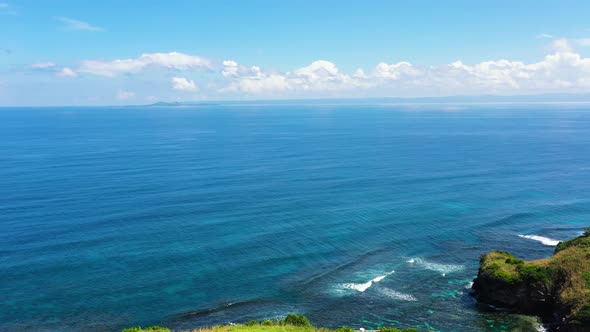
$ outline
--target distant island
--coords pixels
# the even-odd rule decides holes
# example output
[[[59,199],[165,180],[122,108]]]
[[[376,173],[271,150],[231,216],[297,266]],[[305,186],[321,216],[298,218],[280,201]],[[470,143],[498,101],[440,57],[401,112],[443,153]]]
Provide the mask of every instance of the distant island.
[[[213,106],[217,105],[215,103],[197,102],[165,102],[161,101],[159,102],[154,103],[144,106],[151,107],[172,107],[191,106]]]
[[[480,302],[520,313],[537,315],[541,317],[551,330],[576,332],[585,331],[590,331],[590,227],[582,235],[569,241],[559,242],[552,257],[538,260],[526,261],[517,258],[508,252],[500,251],[494,251],[481,256],[479,272],[473,286],[475,296]]]

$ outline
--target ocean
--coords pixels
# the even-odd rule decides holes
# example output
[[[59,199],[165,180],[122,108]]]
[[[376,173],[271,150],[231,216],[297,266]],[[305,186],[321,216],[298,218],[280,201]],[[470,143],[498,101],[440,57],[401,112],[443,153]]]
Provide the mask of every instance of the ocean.
[[[0,108],[0,331],[116,331],[129,326],[158,324],[179,329],[281,317],[290,312],[306,314],[316,326],[374,328],[382,325],[446,331],[503,331],[522,324],[521,317],[491,310],[469,296],[470,283],[477,273],[479,255],[494,249],[507,250],[526,260],[551,256],[555,242],[579,235],[590,222],[590,106],[582,104],[419,104],[290,102],[286,103],[215,104],[174,107]]]

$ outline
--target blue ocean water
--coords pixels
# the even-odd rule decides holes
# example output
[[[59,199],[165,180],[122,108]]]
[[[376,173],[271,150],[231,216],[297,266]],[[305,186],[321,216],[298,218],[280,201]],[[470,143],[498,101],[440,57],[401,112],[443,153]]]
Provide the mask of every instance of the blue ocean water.
[[[213,105],[181,107],[76,108],[0,108],[0,331],[111,331],[134,325],[160,324],[181,328],[277,317],[292,311],[305,314],[317,325],[331,327],[344,325],[369,328],[384,324],[444,331],[495,331],[519,324],[514,316],[492,312],[474,302],[466,289],[477,272],[478,255],[493,249],[509,250],[524,258],[547,257],[554,251],[550,241],[576,237],[590,220],[590,110],[582,105],[462,105],[305,104]],[[543,242],[518,236],[537,234]]]

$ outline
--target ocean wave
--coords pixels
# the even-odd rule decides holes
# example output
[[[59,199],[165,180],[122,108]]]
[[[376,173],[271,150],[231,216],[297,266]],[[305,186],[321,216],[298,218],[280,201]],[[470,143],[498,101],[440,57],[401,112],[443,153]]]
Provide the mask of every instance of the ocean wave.
[[[535,235],[518,235],[519,237],[537,241],[542,243],[543,245],[550,246],[557,246],[560,241],[558,240],[553,239],[541,236]]]
[[[355,290],[360,292],[364,292],[365,291],[372,286],[373,282],[374,281],[368,281],[370,282],[362,283],[346,283],[342,284],[342,287],[349,289]]]
[[[344,288],[355,290],[360,292],[364,292],[365,291],[369,288],[375,283],[377,283],[381,281],[386,277],[391,274],[395,272],[396,271],[391,271],[389,272],[384,274],[376,277],[367,282],[363,283],[344,283],[340,285]]]
[[[443,264],[439,263],[429,262],[420,258],[413,258],[408,261],[416,266],[418,266],[428,270],[439,272],[443,276],[449,273],[460,271],[466,268],[462,265],[452,264]]]
[[[379,287],[378,290],[379,292],[387,297],[398,300],[411,301],[417,301],[417,298],[410,294],[407,294],[396,291],[386,287]]]

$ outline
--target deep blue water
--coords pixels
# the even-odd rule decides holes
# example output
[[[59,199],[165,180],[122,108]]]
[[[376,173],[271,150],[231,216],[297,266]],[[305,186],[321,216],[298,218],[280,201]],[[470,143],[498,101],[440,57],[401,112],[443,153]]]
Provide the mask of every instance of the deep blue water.
[[[181,328],[276,317],[291,312],[305,313],[318,326],[374,327],[382,324],[436,329],[442,331],[493,331],[516,324],[513,316],[489,312],[471,299],[466,288],[476,274],[479,255],[494,248],[509,250],[526,259],[550,256],[554,248],[517,235],[537,235],[558,240],[577,236],[590,220],[590,110],[582,106],[519,105],[479,106],[312,105],[219,105],[179,108],[0,108],[0,330],[71,331],[109,331],[132,325],[161,324]]]

